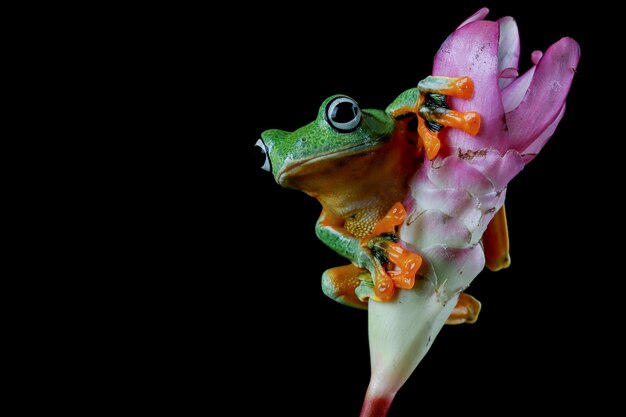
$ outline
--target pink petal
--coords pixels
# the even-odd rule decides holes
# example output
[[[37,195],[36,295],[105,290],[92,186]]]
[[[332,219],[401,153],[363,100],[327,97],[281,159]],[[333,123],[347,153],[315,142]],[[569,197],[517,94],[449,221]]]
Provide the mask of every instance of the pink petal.
[[[503,117],[503,110],[497,78],[498,72],[498,44],[499,26],[498,22],[482,21],[475,21],[464,26],[453,33],[444,43],[439,50],[435,58],[433,68],[433,74],[452,77],[465,76],[472,77],[474,84],[474,96],[468,100],[453,98],[449,100],[451,107],[459,111],[477,111],[481,117],[481,129],[477,136],[472,137],[458,129],[446,129],[442,147],[470,149],[492,148],[497,149],[504,153],[508,148],[507,143],[503,138],[506,133]]]
[[[522,170],[525,165],[520,155],[517,151],[513,150],[506,152],[504,156],[493,150],[489,150],[476,155],[459,153],[466,163],[470,165],[475,169],[479,171],[493,184],[495,191],[502,191],[512,179],[516,175]]]
[[[457,247],[465,247],[470,243],[472,235],[470,231],[460,221],[441,212],[436,210],[427,210],[416,216],[412,214],[408,216],[406,221],[402,228],[401,239],[420,250],[433,246],[442,244]]]
[[[445,245],[441,245],[428,248],[422,252],[426,259],[430,261],[433,267],[436,278],[436,283],[440,286],[445,284],[445,288],[439,288],[438,291],[445,291],[445,297],[440,297],[445,302],[454,295],[464,290],[467,286],[467,276],[476,276],[483,269],[485,261],[484,253],[479,245],[463,248],[456,248]]]
[[[481,219],[481,222],[487,221],[487,222],[491,220],[495,214],[495,211],[501,207],[504,202],[507,188],[497,192],[488,193],[483,195],[479,198],[481,206],[485,214]],[[479,237],[480,239],[484,230],[483,228]]]
[[[490,193],[480,196],[480,203],[484,213],[477,228],[473,232],[472,239],[472,243],[478,243],[482,237],[488,225],[491,221],[496,213],[503,205],[506,197],[506,193],[507,189],[506,188],[502,190],[503,191]]]
[[[506,121],[509,131],[511,141],[510,146],[515,149],[526,150],[531,144],[556,118],[561,110],[569,90],[580,56],[580,50],[577,42],[570,38],[563,38],[548,49],[537,66],[531,83],[520,105],[513,111],[506,115]]]
[[[489,13],[489,9],[485,7],[483,7],[463,22],[457,27],[457,30],[466,25],[475,21],[483,20],[488,14]]]
[[[482,215],[479,202],[477,198],[464,190],[446,190],[431,188],[427,185],[417,187],[412,189],[412,194],[417,204],[414,210],[417,215],[426,210],[438,210],[447,215],[456,218],[460,221],[472,232],[477,227]]]
[[[442,189],[462,190],[477,195],[485,194],[494,190],[494,186],[485,175],[462,159],[456,156],[451,156],[443,160],[440,166],[433,164],[432,168],[428,172],[428,177],[433,184]]]
[[[522,151],[522,158],[526,164],[532,160],[536,156],[546,143],[551,136],[552,136],[563,116],[565,111],[565,103],[554,121],[529,145],[526,149]]]
[[[520,41],[518,28],[515,21],[512,17],[508,16],[500,19],[498,21],[500,28],[500,32],[498,54],[498,69],[501,74],[504,69],[511,68],[518,69],[520,50]],[[513,81],[507,77],[503,77],[503,79],[499,79],[500,90],[508,85]]]
[[[498,75],[498,78],[513,79],[519,76],[519,73],[517,69],[512,67],[502,69]]]
[[[541,59],[543,55],[543,52],[539,50],[535,50],[537,51],[533,51],[531,55],[531,60],[533,63],[533,64],[537,65]]]
[[[535,69],[535,65],[526,72],[501,91],[501,95],[504,112],[507,113],[517,108],[520,104],[526,93],[534,75]]]

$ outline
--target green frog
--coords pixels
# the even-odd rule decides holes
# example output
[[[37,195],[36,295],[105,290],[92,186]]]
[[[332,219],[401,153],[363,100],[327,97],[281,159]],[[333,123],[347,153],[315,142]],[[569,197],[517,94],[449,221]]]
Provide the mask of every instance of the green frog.
[[[445,127],[461,129],[474,136],[480,129],[480,116],[474,112],[456,112],[446,104],[446,95],[469,99],[473,94],[473,83],[470,78],[430,76],[401,94],[385,110],[361,109],[355,100],[345,95],[333,95],[323,102],[314,121],[292,132],[275,129],[264,131],[256,144],[261,167],[270,172],[281,186],[301,190],[321,202],[322,211],[315,228],[318,238],[335,251],[349,260],[350,264],[329,269],[322,275],[322,289],[327,296],[343,304],[359,308],[367,308],[368,299],[384,302],[391,299],[396,288],[411,289],[423,259],[398,240],[397,229],[405,219],[406,211],[401,203],[408,191],[408,180],[425,158],[434,159],[440,150],[439,132]],[[486,255],[493,252],[493,259],[504,259],[502,253],[509,250],[504,212],[490,224],[495,237],[484,242]],[[473,297],[464,294],[449,320],[450,323],[472,322],[477,316],[480,305]],[[492,270],[503,266],[491,264]]]

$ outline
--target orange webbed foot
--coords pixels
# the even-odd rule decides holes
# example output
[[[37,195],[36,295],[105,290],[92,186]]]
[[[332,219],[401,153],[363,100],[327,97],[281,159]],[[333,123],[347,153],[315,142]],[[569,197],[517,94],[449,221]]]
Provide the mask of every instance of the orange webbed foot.
[[[390,300],[395,288],[410,289],[414,287],[416,274],[422,262],[422,257],[408,250],[399,244],[396,233],[396,227],[402,224],[406,216],[406,209],[399,201],[388,211],[384,218],[380,220],[368,237],[364,238],[363,242],[371,250],[378,261],[377,270],[377,276],[374,280],[374,288],[376,296],[384,301]]]
[[[481,120],[478,112],[462,112],[449,109],[444,96],[453,96],[465,99],[472,98],[474,91],[474,85],[472,79],[468,77],[452,77],[430,76],[418,83],[419,95],[414,111],[418,119],[418,133],[423,145],[427,159],[432,160],[437,156],[441,146],[439,132],[444,126],[459,129],[473,136],[479,133]]]
[[[442,88],[437,92],[440,94],[447,95],[457,97],[464,99],[468,99],[472,97],[474,92],[474,85],[473,81],[470,77],[465,76],[461,77],[451,77],[447,79],[447,85]]]

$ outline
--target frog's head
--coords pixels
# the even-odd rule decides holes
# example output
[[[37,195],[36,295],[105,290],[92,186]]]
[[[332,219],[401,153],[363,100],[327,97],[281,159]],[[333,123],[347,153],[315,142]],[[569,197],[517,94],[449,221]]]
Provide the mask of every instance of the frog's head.
[[[287,187],[299,188],[295,180],[329,170],[329,166],[338,164],[352,156],[373,151],[388,142],[394,129],[394,120],[382,110],[366,109],[361,110],[355,100],[344,95],[334,95],[324,101],[320,107],[316,120],[292,132],[273,129],[264,131],[255,145],[261,167],[272,173],[278,184]]]

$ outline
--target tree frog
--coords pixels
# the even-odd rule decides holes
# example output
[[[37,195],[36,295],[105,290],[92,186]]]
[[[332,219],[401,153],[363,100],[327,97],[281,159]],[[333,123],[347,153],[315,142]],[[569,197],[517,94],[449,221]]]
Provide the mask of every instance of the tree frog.
[[[401,203],[408,190],[408,180],[425,157],[432,161],[438,153],[440,146],[439,131],[445,127],[461,129],[474,136],[480,129],[480,116],[474,112],[457,112],[446,106],[447,95],[468,99],[473,95],[473,81],[468,77],[451,77],[429,76],[401,94],[385,110],[361,109],[355,100],[345,95],[333,95],[323,102],[314,121],[292,132],[274,129],[264,131],[256,144],[261,167],[272,173],[277,183],[285,187],[298,189],[317,199],[322,204],[322,212],[315,226],[316,235],[328,246],[352,262],[348,265],[329,269],[322,275],[322,289],[327,296],[341,303],[358,308],[366,308],[368,298],[383,302],[391,299],[395,288],[411,289],[423,259],[398,240],[396,229],[404,220],[406,212]],[[458,309],[460,317],[470,310],[473,300],[466,297],[460,300]]]

